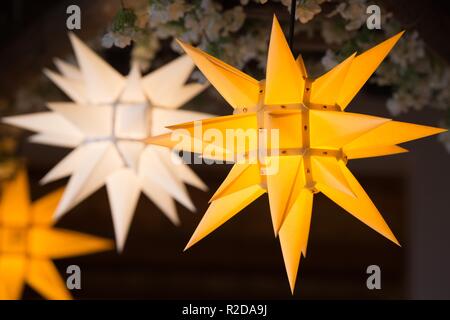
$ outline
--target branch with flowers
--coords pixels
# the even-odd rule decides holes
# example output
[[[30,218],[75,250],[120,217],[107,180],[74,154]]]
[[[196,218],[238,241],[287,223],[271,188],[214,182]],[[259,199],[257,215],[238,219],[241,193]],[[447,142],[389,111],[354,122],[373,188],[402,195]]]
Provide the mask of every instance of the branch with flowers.
[[[146,1],[132,1],[130,6],[122,9],[117,15],[111,26],[110,31],[103,37],[103,45],[107,47],[115,46],[124,47],[134,42],[133,55],[134,59],[140,62],[143,69],[148,68],[157,54],[162,40],[178,38],[198,46],[202,49],[239,68],[243,68],[251,61],[256,61],[259,68],[264,68],[267,45],[267,35],[259,20],[246,14],[246,7],[278,2],[289,10],[291,0],[270,1],[266,0],[250,0],[232,1],[226,6],[224,1],[204,0],[191,1],[179,0],[150,0]],[[412,110],[419,110],[427,107],[439,109],[448,114],[439,125],[450,126],[450,67],[437,56],[428,51],[417,31],[407,32],[404,38],[395,48],[371,80],[375,85],[392,87],[392,95],[387,102],[387,108],[394,116]],[[361,52],[402,29],[392,13],[382,12],[382,29],[375,31],[366,28],[366,9],[369,4],[368,0],[350,0],[340,1],[318,0],[297,1],[296,16],[301,25],[297,30],[311,36],[319,34],[328,48],[321,60],[322,66],[329,69],[354,51]],[[450,134],[444,134],[440,136],[450,153]],[[181,52],[177,44],[171,39],[171,47],[174,51]]]
[[[109,30],[102,38],[102,45],[107,48],[114,46],[122,48],[132,44],[132,58],[140,64],[142,70],[148,70],[162,48],[169,46],[172,51],[183,53],[174,39],[178,38],[190,43],[240,69],[253,68],[252,72],[262,72],[265,67],[268,36],[267,26],[273,10],[290,11],[291,0],[229,0],[225,1],[213,0],[122,0],[122,6],[109,26]],[[436,108],[444,114],[438,126],[450,127],[450,69],[447,63],[427,48],[417,31],[409,30],[385,60],[370,81],[376,85],[390,88],[392,93],[387,102],[387,108],[394,115],[425,108]],[[299,22],[296,26],[297,33],[304,39],[321,39],[321,58],[307,62],[319,73],[334,66],[345,57],[356,51],[361,52],[401,30],[401,26],[393,14],[381,8],[381,30],[370,30],[366,27],[367,7],[374,1],[362,0],[297,0],[296,18]],[[23,96],[39,98],[37,94],[29,93],[25,94],[21,90],[17,100],[17,108],[24,108]],[[450,133],[438,135],[450,153]],[[193,77],[202,80],[202,75],[198,71]],[[266,14],[254,14],[264,9]]]

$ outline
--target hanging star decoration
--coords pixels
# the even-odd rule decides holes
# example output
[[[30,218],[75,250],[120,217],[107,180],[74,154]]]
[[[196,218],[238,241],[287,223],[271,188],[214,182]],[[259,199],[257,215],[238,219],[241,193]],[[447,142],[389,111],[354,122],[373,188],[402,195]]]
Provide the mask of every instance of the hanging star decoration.
[[[347,106],[403,34],[398,34],[358,56],[354,54],[325,74],[315,79],[309,78],[301,56],[295,61],[276,17],[274,17],[269,46],[266,79],[259,81],[190,45],[179,42],[186,52],[211,83],[234,109],[233,115],[176,125],[169,128],[193,138],[203,139],[206,144],[216,143],[194,133],[196,126],[204,133],[211,128],[227,136],[226,130],[257,131],[257,140],[244,137],[245,146],[233,144],[226,150],[236,158],[248,161],[236,161],[228,176],[213,196],[209,207],[187,245],[187,249],[209,234],[267,191],[274,231],[280,242],[290,286],[293,294],[301,255],[306,256],[306,251],[314,193],[321,192],[358,219],[393,242],[399,244],[383,218],[362,187],[345,165],[349,159],[372,157],[401,153],[408,151],[397,144],[446,131],[442,129],[394,121],[389,119],[361,114],[345,112]],[[278,139],[271,141],[267,134],[259,134],[264,130],[278,130]],[[251,161],[256,151],[268,157],[257,157],[257,161]],[[163,136],[158,142],[162,145],[170,145]],[[268,149],[261,153],[261,148]],[[221,160],[224,155],[217,155]]]
[[[99,252],[112,249],[114,245],[112,241],[72,231],[54,228],[52,215],[64,190],[59,190],[45,196],[31,204],[29,199],[27,174],[24,169],[20,169],[13,178],[3,183],[0,204],[0,300],[7,300],[20,299],[25,282],[37,292],[47,299],[71,299],[71,295],[67,289],[65,281],[61,277],[51,259],[58,259]]]
[[[209,84],[186,83],[195,66],[187,55],[182,56],[142,78],[137,64],[133,64],[129,75],[125,78],[71,33],[69,35],[80,68],[60,60],[54,60],[61,74],[45,69],[45,74],[75,102],[47,103],[51,111],[3,118],[3,122],[37,132],[30,138],[32,142],[74,149],[42,179],[41,183],[48,183],[71,175],[67,188],[55,212],[55,218],[60,217],[104,185],[106,185],[111,208],[118,251],[123,250],[132,219],[141,191],[158,206],[175,225],[180,224],[173,198],[192,211],[196,211],[184,184],[184,182],[202,190],[207,190],[206,186],[187,165],[181,162],[174,162],[170,150],[142,142],[147,138],[168,132],[166,125],[210,117],[208,114],[177,109],[203,91]]]

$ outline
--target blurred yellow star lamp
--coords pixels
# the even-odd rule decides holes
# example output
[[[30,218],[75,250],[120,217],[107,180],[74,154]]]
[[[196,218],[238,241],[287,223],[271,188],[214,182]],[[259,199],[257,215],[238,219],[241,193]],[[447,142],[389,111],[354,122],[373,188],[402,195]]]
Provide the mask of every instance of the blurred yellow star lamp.
[[[27,174],[21,169],[12,180],[4,182],[0,202],[0,300],[7,300],[20,299],[25,282],[47,299],[70,299],[71,295],[51,259],[65,258],[108,250],[113,248],[113,242],[108,240],[72,231],[53,228],[53,213],[62,195],[63,190],[56,191],[42,198],[31,204],[29,199]]]

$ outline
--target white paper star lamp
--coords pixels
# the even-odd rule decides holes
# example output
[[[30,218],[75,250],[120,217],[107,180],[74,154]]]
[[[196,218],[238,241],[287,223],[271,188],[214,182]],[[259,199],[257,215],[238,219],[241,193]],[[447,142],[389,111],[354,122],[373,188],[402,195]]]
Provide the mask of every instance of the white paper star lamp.
[[[6,123],[37,132],[30,140],[34,142],[74,149],[43,178],[41,182],[46,183],[71,176],[63,196],[55,212],[58,219],[105,184],[111,208],[118,250],[122,252],[130,225],[141,191],[157,205],[174,224],[179,224],[174,199],[193,212],[195,208],[189,197],[184,182],[205,191],[206,186],[187,165],[173,162],[171,151],[165,148],[144,143],[148,138],[170,132],[164,127],[173,124],[207,118],[208,114],[177,109],[204,90],[208,84],[186,83],[194,67],[189,57],[182,56],[142,78],[137,66],[133,65],[129,75],[125,78],[102,59],[73,34],[69,34],[79,66],[79,68],[57,59],[55,63],[61,74],[45,70],[46,75],[74,101],[47,103],[51,111],[3,118]]]

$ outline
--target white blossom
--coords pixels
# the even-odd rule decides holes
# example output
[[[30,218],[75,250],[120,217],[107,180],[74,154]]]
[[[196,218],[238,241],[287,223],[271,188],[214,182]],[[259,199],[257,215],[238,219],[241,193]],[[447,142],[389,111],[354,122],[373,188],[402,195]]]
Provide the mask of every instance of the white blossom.
[[[365,0],[349,0],[348,2],[344,2],[340,3],[332,13],[328,16],[331,17],[338,14],[347,21],[345,28],[346,30],[350,31],[359,29],[365,23],[367,18],[366,11],[367,5]]]
[[[327,50],[325,56],[322,57],[321,62],[325,69],[328,70],[329,70],[336,66],[338,63],[335,53],[331,50]]]
[[[423,42],[419,37],[419,34],[415,31],[410,34],[404,37],[404,39],[397,44],[390,54],[390,59],[402,68],[406,68],[410,65],[415,63],[419,59],[425,57],[425,46]]]
[[[118,47],[123,48],[130,45],[132,40],[132,37],[128,35],[122,33],[108,32],[102,38],[101,43],[103,47],[107,48],[111,48],[113,45]]]

